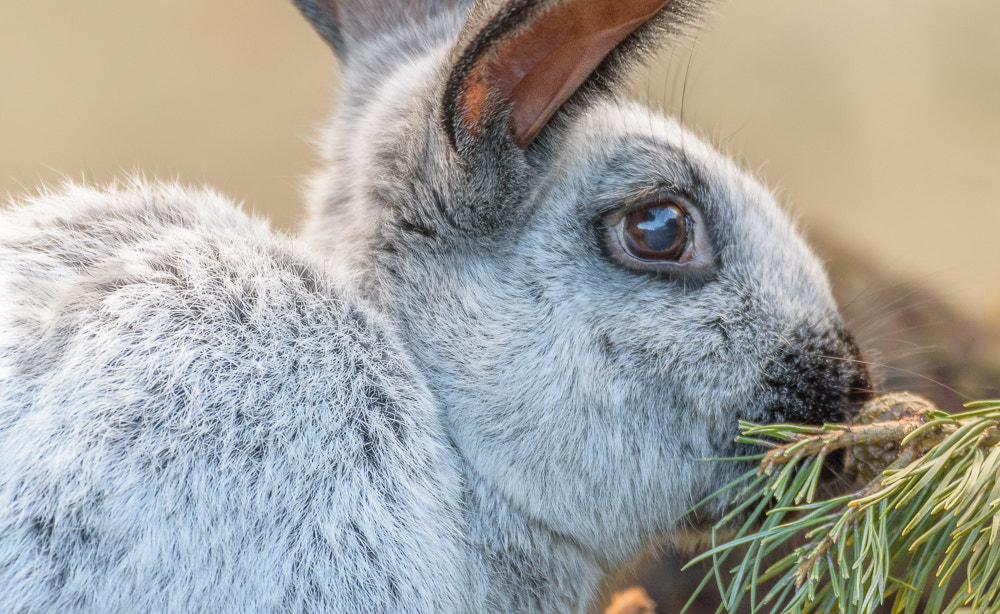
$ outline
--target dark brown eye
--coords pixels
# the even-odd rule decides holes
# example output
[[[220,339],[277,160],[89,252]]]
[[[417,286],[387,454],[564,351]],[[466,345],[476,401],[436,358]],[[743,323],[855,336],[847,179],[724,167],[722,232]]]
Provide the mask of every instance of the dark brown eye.
[[[604,236],[611,255],[621,264],[629,268],[663,273],[671,275],[705,276],[712,270],[714,257],[708,235],[708,229],[698,208],[679,198],[667,197],[651,197],[644,201],[609,213],[603,219]]]
[[[663,202],[647,205],[630,212],[621,219],[621,230],[622,246],[632,257],[652,261],[679,261],[685,253],[689,242],[688,231],[688,223],[685,212],[677,204],[670,202]]]

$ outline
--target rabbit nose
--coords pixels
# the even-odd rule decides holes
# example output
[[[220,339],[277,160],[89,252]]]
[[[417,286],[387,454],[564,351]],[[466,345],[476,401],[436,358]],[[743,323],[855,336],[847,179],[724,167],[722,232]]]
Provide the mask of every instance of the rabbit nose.
[[[790,335],[783,337],[783,344],[778,354],[768,365],[765,371],[763,395],[756,404],[756,418],[766,422],[793,422],[811,424],[848,421],[855,416],[863,403],[871,396],[871,381],[867,365],[851,335],[842,327],[820,330],[813,326],[800,326]]]

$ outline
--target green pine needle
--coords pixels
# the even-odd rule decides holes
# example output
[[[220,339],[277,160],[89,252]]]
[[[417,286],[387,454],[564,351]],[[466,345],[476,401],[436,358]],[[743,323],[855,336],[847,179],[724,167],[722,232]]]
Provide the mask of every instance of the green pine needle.
[[[972,403],[961,413],[947,415],[916,395],[893,393],[867,403],[858,422],[817,427],[784,424],[760,425],[742,422],[739,441],[765,447],[768,451],[756,457],[761,466],[711,496],[739,488],[732,511],[713,528],[712,547],[688,564],[711,559],[713,570],[699,590],[713,577],[723,599],[719,612],[732,611],[746,601],[752,612],[792,613],[831,612],[867,614],[883,603],[890,603],[892,613],[1000,613],[1000,400]],[[869,480],[853,493],[826,499],[819,498],[822,469],[828,452],[844,448],[851,470]],[[732,526],[735,518],[747,518],[739,528]]]

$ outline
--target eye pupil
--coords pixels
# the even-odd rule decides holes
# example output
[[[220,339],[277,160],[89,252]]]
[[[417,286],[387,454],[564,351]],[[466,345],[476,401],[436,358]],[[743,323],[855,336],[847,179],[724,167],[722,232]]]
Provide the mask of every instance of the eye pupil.
[[[647,260],[658,260],[675,261],[682,257],[688,244],[686,216],[677,204],[661,202],[643,207],[630,213],[624,218],[622,230],[623,247],[634,257]]]
[[[680,232],[679,212],[674,207],[658,207],[645,210],[645,215],[643,221],[636,224],[636,228],[641,232],[642,240],[651,251],[667,251],[677,242]]]

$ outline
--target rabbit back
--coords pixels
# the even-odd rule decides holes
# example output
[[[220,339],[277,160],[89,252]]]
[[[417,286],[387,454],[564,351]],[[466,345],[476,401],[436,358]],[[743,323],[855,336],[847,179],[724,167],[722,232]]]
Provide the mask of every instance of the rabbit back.
[[[6,611],[286,611],[321,610],[441,612],[455,610],[463,552],[458,541],[458,474],[444,444],[430,397],[387,325],[332,281],[319,265],[215,194],[137,183],[123,189],[101,190],[71,186],[18,205],[0,219],[0,467],[0,601]]]

